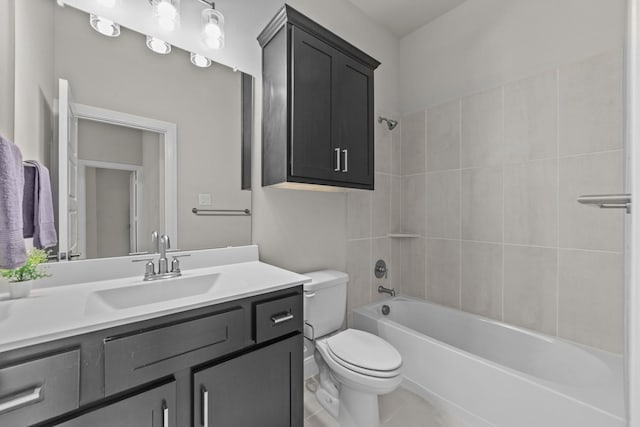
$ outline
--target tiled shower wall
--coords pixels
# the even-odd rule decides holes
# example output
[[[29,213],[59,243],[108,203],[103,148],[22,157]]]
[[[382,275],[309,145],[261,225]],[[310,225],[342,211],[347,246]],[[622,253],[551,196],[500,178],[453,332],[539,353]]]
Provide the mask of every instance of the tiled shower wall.
[[[413,296],[618,353],[623,353],[623,212],[619,210],[600,210],[580,205],[574,200],[581,194],[623,193],[624,171],[623,134],[623,51],[614,50],[434,107],[402,117],[401,179],[393,167],[389,176],[382,170],[371,203],[364,194],[349,198],[349,206],[371,205],[373,221],[371,228],[352,229],[348,248],[351,262],[363,262],[366,252],[388,255],[401,267],[401,291]],[[419,234],[419,239],[381,239],[386,224],[376,223],[379,195],[390,190],[394,215],[400,215],[402,232]],[[349,299],[352,306],[366,302],[366,295]],[[358,216],[367,209],[350,209],[350,222]],[[372,238],[360,240],[370,229]],[[395,206],[401,192],[402,207]]]
[[[347,271],[349,275],[348,298],[348,322],[350,322],[352,308],[364,305],[381,298],[377,291],[378,284],[388,287],[400,287],[400,268],[399,249],[389,234],[401,230],[401,211],[402,203],[401,196],[402,170],[401,147],[401,125],[390,132],[385,125],[376,123],[375,128],[375,191],[352,190],[347,194]],[[386,278],[378,279],[374,277],[374,265],[379,258],[387,262],[388,274]],[[380,115],[398,119],[397,115],[385,112],[377,112],[376,117]]]

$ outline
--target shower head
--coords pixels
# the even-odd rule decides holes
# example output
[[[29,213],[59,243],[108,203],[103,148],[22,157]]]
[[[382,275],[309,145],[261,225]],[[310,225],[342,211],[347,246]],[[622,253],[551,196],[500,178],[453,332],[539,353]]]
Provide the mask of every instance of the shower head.
[[[384,121],[386,122],[387,126],[390,131],[394,129],[398,125],[398,121],[380,116],[378,118],[378,123],[382,123]]]

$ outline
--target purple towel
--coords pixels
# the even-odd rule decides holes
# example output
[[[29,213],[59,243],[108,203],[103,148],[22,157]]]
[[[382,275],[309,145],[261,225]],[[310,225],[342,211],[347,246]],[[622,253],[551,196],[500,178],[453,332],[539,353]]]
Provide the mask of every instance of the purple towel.
[[[34,223],[35,213],[35,204],[37,192],[36,174],[37,170],[34,166],[25,164],[24,169],[24,181],[23,204],[23,238],[32,238],[34,235],[35,227]]]
[[[23,266],[26,260],[26,250],[23,235],[23,222],[22,205],[24,178],[22,156],[18,147],[10,141],[0,137],[0,268],[9,269]]]
[[[33,193],[34,197],[33,206],[33,243],[34,247],[41,249],[52,247],[57,244],[57,236],[55,226],[52,191],[49,172],[47,168],[39,162],[33,160],[29,160],[24,162],[34,166],[36,170],[35,176]]]

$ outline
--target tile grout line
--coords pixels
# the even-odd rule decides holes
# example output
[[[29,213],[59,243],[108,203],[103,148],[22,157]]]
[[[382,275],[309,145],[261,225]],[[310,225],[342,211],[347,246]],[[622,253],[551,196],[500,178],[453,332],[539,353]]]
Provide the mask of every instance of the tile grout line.
[[[505,222],[506,212],[505,189],[505,176],[506,138],[505,129],[506,125],[505,120],[505,86],[502,86],[501,91],[501,96],[502,132],[502,176],[502,232],[501,251],[502,255],[501,278],[501,320],[505,322],[505,241]]]
[[[424,268],[424,288],[425,300],[429,300],[428,289],[428,273],[429,269],[428,264],[428,242],[427,238],[428,234],[428,226],[427,215],[428,203],[427,199],[428,177],[427,170],[428,172],[428,152],[429,154],[428,145],[428,109],[425,109],[424,114],[424,151],[425,155],[424,162],[424,167],[425,175],[423,180],[424,190],[424,199],[423,203],[424,215],[423,219],[424,233],[424,240],[422,243],[424,250],[423,256]]]
[[[459,152],[458,161],[459,174],[458,187],[459,210],[458,221],[459,221],[458,228],[458,245],[459,259],[458,268],[459,272],[458,283],[458,308],[462,311],[462,282],[463,284],[462,276],[463,272],[462,263],[462,199],[462,149],[463,130],[462,119],[463,121],[462,112],[463,114],[462,105],[462,97],[458,102],[458,126],[459,130],[458,143]]]
[[[559,336],[560,310],[560,226],[560,117],[560,68],[557,68],[555,73],[556,89],[556,276],[555,280],[556,290],[556,311],[555,336]]]

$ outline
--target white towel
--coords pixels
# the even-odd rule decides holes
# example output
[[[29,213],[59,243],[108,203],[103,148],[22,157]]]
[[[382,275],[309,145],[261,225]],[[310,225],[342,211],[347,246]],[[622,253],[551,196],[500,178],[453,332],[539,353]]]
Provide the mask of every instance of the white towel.
[[[16,145],[0,136],[0,268],[7,269],[16,268],[24,265],[26,258],[26,249],[23,237],[23,214],[22,209],[24,185],[24,172],[21,152]]]

